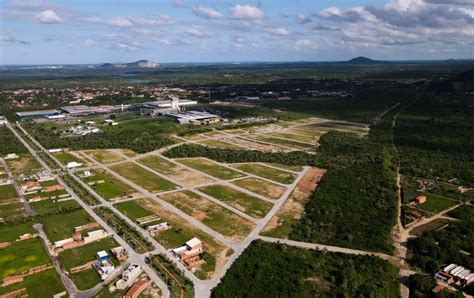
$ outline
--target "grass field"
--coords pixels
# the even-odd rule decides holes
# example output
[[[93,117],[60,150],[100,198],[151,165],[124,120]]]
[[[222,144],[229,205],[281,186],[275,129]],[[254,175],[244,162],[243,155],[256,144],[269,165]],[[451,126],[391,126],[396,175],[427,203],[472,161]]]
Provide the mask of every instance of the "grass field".
[[[83,164],[86,164],[86,161],[77,157],[74,155],[70,153],[66,152],[58,152],[60,153],[56,153],[52,154],[64,165],[66,165],[70,162],[75,162]]]
[[[274,205],[270,203],[249,195],[233,188],[225,185],[211,185],[198,189],[203,192],[207,194],[253,217],[258,218],[263,218],[270,210]]]
[[[71,277],[73,281],[80,291],[81,290],[87,290],[93,287],[99,283],[101,282],[101,281],[100,277],[96,271],[96,270],[91,267],[92,268],[72,274],[71,273]]]
[[[247,163],[243,164],[238,164],[232,165],[239,169],[248,173],[268,179],[274,181],[285,184],[290,184],[296,179],[297,175],[289,172],[268,167],[262,164],[254,163]]]
[[[216,140],[203,140],[205,141],[200,141],[199,143],[207,146],[215,148],[230,149],[241,149],[243,148],[236,145]]]
[[[34,238],[14,243],[8,247],[0,249],[0,279],[9,276],[16,275],[28,269],[42,265],[52,263],[44,248],[43,244],[39,238]]]
[[[75,208],[79,208],[80,206],[75,200],[71,200],[60,202],[56,202],[50,199],[42,201],[30,203],[30,206],[40,215],[53,213],[65,209]]]
[[[4,185],[0,186],[0,202],[17,198],[18,196],[14,187],[12,184],[8,184],[10,185]]]
[[[277,184],[274,184],[270,182],[256,178],[250,177],[251,178],[246,178],[238,180],[233,181],[234,184],[238,186],[260,195],[264,196],[270,199],[279,199],[283,194],[286,190],[286,188]]]
[[[313,146],[311,145],[302,143],[297,141],[286,139],[277,138],[277,137],[258,135],[254,135],[248,138],[250,138],[259,141],[276,145],[279,145],[292,148],[301,150],[305,150],[310,148]]]
[[[451,222],[451,220],[445,219],[437,219],[421,226],[417,227],[410,231],[411,236],[412,235],[419,236],[423,234],[424,233],[438,229],[444,226],[450,222]]]
[[[95,260],[97,252],[104,250],[108,252],[111,257],[111,259],[115,264],[119,264],[113,257],[109,250],[120,245],[111,237],[97,241],[93,242],[83,246],[70,249],[64,251],[59,254],[59,258],[60,257],[67,270],[84,264],[90,261]]]
[[[31,223],[16,223],[14,224],[10,223],[0,224],[0,242],[8,242],[16,240],[19,236],[28,233],[35,233],[35,231]]]
[[[28,293],[28,297],[33,298],[38,298],[51,297],[61,292],[65,291],[65,289],[60,278],[55,269],[51,269],[29,276],[25,277],[23,281],[19,283],[13,284],[6,287],[0,287],[0,295],[2,295],[22,288],[26,288]]]
[[[289,165],[273,163],[268,163],[266,164],[280,169],[292,171],[296,172],[300,172],[303,171],[304,167],[299,165]]]
[[[111,169],[140,186],[153,193],[178,189],[179,187],[171,182],[162,178],[159,176],[133,163],[130,162],[117,165],[111,168]]]
[[[15,202],[13,203],[6,204],[0,206],[0,218],[7,219],[7,220],[14,219],[21,217],[25,214],[23,204],[19,202]]]
[[[433,213],[437,213],[456,205],[457,202],[453,200],[443,197],[440,196],[427,193],[426,195],[427,199],[425,203],[417,206],[417,208],[428,211]]]
[[[130,201],[119,203],[114,205],[118,210],[133,221],[139,218],[151,215],[155,214],[154,213],[144,208],[139,204],[138,204],[136,200],[132,200],[134,201]]]
[[[94,159],[100,162],[101,163],[107,164],[121,161],[125,160],[122,157],[111,151],[105,150],[89,150],[85,152]]]
[[[136,192],[133,188],[124,183],[117,179],[113,176],[102,170],[94,170],[95,175],[90,177],[83,178],[81,179],[85,182],[104,199],[109,200],[120,197],[125,197],[132,194]],[[103,181],[103,183],[95,183],[98,181]],[[91,185],[93,183],[95,184]]]
[[[270,136],[279,137],[308,143],[315,144],[318,142],[319,138],[310,136],[300,135],[293,134],[280,132],[281,133],[274,133],[270,134]]]
[[[212,183],[214,181],[203,174],[195,172],[184,167],[171,162],[161,157],[156,155],[152,155],[140,159],[139,162],[144,165],[173,179],[180,183],[184,185],[196,186],[200,186],[206,184]]]
[[[184,191],[182,192],[177,192],[164,195],[160,197],[175,206],[187,214],[202,222],[206,225],[218,232],[226,236],[233,237],[237,239],[242,239],[254,228],[254,224],[242,218],[228,210],[196,194],[189,191]]]
[[[84,209],[80,209],[69,213],[57,214],[46,217],[43,217],[38,220],[44,225],[45,232],[48,236],[49,240],[53,242],[64,239],[70,237],[74,234],[74,227],[86,224],[93,221]]]
[[[244,175],[238,172],[220,165],[216,163],[203,159],[199,158],[194,158],[190,159],[182,159],[176,160],[187,166],[195,169],[222,180],[228,180],[236,178],[244,177]]]

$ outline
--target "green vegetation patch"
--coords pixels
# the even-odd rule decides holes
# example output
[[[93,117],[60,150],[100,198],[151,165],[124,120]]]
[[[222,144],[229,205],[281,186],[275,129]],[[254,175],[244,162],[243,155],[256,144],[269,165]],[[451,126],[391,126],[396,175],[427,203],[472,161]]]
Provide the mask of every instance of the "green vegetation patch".
[[[153,193],[172,190],[178,189],[179,187],[173,183],[169,181],[164,179],[157,175],[141,167],[134,163],[128,162],[126,163],[120,164],[112,167],[111,169],[115,171],[124,177],[131,180],[131,181],[140,186]]]
[[[144,165],[149,167],[156,171],[157,171],[164,174],[173,174],[175,169],[179,166],[159,156],[155,155],[150,155],[152,156],[147,156],[139,159],[138,161]]]
[[[91,268],[75,273],[71,274],[71,277],[78,289],[83,291],[91,288],[101,282],[100,276],[99,275],[95,269]]]
[[[18,154],[20,158],[16,159],[9,159],[5,161],[7,165],[13,174],[14,175],[22,175],[20,174],[28,175],[35,174],[41,170],[42,170],[42,167],[40,163],[31,155],[27,153],[21,153],[23,154]]]
[[[139,218],[144,217],[151,215],[155,214],[154,213],[144,208],[140,205],[139,201],[135,200],[131,201],[130,201],[119,203],[114,205],[119,211],[132,220],[135,220]]]
[[[23,223],[8,223],[0,224],[0,242],[10,242],[16,240],[20,236],[27,233],[31,233],[32,234],[36,232],[33,228],[31,223],[30,222],[27,222]]]
[[[59,276],[54,268],[45,271],[34,274],[35,275],[26,276],[22,282],[14,284],[4,287],[0,287],[0,295],[15,291],[25,287],[28,293],[28,297],[37,298],[51,297],[61,292],[66,291]]]
[[[455,201],[448,198],[443,197],[431,194],[426,194],[427,198],[426,202],[417,206],[417,208],[428,211],[434,213],[438,213],[453,206],[459,203]]]
[[[224,185],[220,185],[212,185],[201,188],[199,190],[219,200],[224,202],[237,209],[253,217],[258,218],[263,218],[270,210],[273,206],[273,204],[265,201],[253,196],[247,194],[228,186]]]
[[[48,237],[51,242],[62,240],[66,238],[72,237],[75,231],[74,230],[75,227],[87,224],[94,221],[92,219],[86,211],[82,209],[80,209],[72,212],[57,214],[45,217],[41,217],[39,220],[44,226],[44,230]]]
[[[230,149],[237,149],[242,147],[239,147],[239,146],[221,141],[215,140],[207,140],[203,141],[200,141],[199,143],[207,146],[215,148]]]
[[[94,176],[82,178],[82,180],[88,184],[96,193],[106,200],[110,200],[119,197],[125,197],[132,194],[137,191],[105,171],[101,170],[94,171]]]
[[[71,162],[75,162],[79,163],[84,164],[87,162],[70,153],[66,152],[60,152],[58,153],[54,153],[55,158],[59,160],[63,165],[66,165]]]
[[[65,213],[71,211],[76,210],[81,208],[79,204],[73,199],[59,202],[59,201],[50,199],[41,201],[30,203],[30,205],[38,214],[43,215],[61,213]]]
[[[86,151],[87,154],[93,157],[93,158],[101,163],[104,163],[106,164],[118,162],[125,160],[121,156],[111,151],[107,150],[89,150],[91,151]]]
[[[80,266],[88,262],[92,261],[96,259],[96,253],[103,250],[107,252],[111,256],[111,260],[115,262],[115,260],[109,250],[120,245],[111,237],[95,241],[86,245],[74,248],[68,249],[58,254],[66,268],[69,270],[75,267]]]
[[[256,163],[250,163],[248,164],[241,164],[233,165],[237,168],[248,173],[268,179],[274,181],[285,184],[290,184],[296,179],[297,175],[289,172],[268,167],[264,165]]]
[[[237,178],[244,177],[244,175],[238,172],[218,164],[201,158],[195,159],[185,159],[177,160],[181,163],[187,166],[210,175],[219,179],[228,180]]]
[[[48,255],[46,252],[41,239],[37,238],[16,242],[10,246],[0,249],[0,278],[15,275],[32,268],[42,265],[51,263]]]
[[[18,198],[18,194],[17,194],[15,189],[13,185],[11,184],[7,184],[9,185],[4,185],[0,186],[0,202],[2,201],[9,200],[13,199]]]
[[[320,297],[399,297],[399,291],[398,272],[396,268],[387,262],[372,256],[358,256],[301,249],[280,244],[272,244],[261,241],[254,241],[237,260],[222,279],[218,287],[213,290],[212,297]]]

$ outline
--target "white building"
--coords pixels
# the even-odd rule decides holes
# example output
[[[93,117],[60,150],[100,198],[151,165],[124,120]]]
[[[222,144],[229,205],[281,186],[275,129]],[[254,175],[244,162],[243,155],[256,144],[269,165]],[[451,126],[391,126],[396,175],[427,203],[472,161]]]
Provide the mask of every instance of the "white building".
[[[122,278],[116,282],[116,288],[122,290],[127,288],[131,286],[133,283],[138,277],[141,274],[142,270],[141,266],[137,264],[130,264],[122,273]]]

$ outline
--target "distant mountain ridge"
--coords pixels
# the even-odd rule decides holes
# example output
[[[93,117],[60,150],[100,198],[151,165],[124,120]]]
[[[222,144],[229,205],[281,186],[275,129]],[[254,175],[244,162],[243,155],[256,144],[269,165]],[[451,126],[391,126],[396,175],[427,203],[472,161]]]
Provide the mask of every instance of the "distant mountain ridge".
[[[157,63],[149,60],[140,60],[138,61],[129,63],[119,64],[106,63],[101,65],[100,67],[105,68],[159,68],[160,66],[161,65]]]
[[[388,62],[384,61],[379,61],[371,59],[366,57],[361,56],[352,59],[344,63],[350,64],[365,65],[384,64]]]

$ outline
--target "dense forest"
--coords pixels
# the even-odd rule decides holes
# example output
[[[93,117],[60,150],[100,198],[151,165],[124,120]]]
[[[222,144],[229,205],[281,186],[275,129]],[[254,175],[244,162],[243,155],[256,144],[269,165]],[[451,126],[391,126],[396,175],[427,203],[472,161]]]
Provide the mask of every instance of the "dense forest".
[[[444,95],[426,94],[400,115],[395,132],[395,141],[400,150],[401,164],[401,172],[406,175],[429,178],[439,178],[444,181],[457,178],[463,185],[474,186],[474,107],[472,103],[472,98],[464,95]]]
[[[470,205],[464,205],[452,211],[448,215],[460,220],[460,222],[452,222],[444,229],[428,232],[419,237],[415,238],[409,240],[408,245],[412,255],[410,263],[429,273],[433,273],[437,271],[444,265],[455,263],[468,268],[474,268],[474,206]]]
[[[10,153],[14,153],[18,154],[22,153],[26,153],[28,152],[27,148],[23,146],[23,145],[11,132],[7,127],[0,127],[0,157],[2,157]]]
[[[306,250],[279,244],[272,244],[259,241],[255,241],[250,245],[231,267],[218,286],[212,293],[212,297],[399,297],[399,285],[397,279],[397,270],[387,262],[374,257],[366,256],[356,256],[312,250]]]

